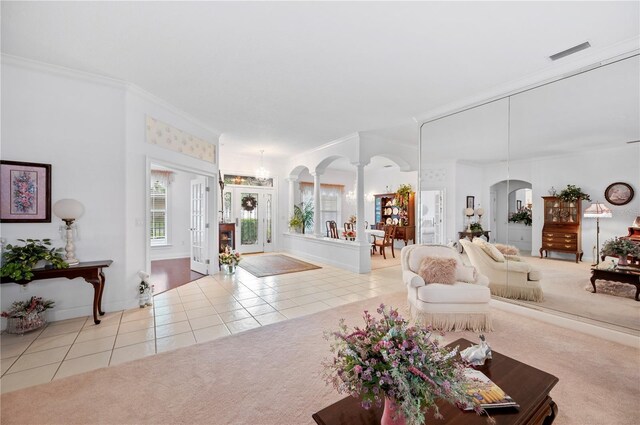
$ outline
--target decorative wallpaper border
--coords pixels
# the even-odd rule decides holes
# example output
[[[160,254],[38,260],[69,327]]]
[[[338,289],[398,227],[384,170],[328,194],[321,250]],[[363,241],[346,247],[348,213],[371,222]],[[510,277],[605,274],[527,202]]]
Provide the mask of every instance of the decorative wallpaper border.
[[[192,135],[184,131],[149,116],[146,116],[146,139],[147,143],[154,145],[216,164],[215,145]]]

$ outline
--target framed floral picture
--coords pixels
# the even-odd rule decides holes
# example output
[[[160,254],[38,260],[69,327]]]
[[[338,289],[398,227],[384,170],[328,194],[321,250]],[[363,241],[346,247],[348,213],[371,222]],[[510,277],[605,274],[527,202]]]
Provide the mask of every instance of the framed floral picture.
[[[0,222],[8,223],[51,222],[51,164],[46,164],[11,161],[2,160],[0,164]]]
[[[634,190],[629,184],[621,182],[611,183],[606,189],[605,192],[605,199],[610,203],[614,205],[619,206],[624,205],[628,203],[633,199],[634,195]]]

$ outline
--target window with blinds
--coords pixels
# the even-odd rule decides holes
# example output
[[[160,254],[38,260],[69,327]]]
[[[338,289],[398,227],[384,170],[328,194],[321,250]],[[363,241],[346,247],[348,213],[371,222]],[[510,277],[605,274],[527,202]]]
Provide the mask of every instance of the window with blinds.
[[[167,219],[167,184],[161,181],[152,181],[150,193],[151,202],[150,215],[150,241],[152,246],[163,245],[168,244]]]
[[[344,186],[342,185],[328,184],[321,184],[321,193],[320,199],[321,203],[320,216],[322,227],[324,230],[324,224],[328,221],[336,221],[341,228],[341,217],[342,197]],[[314,202],[313,191],[313,183],[304,182],[300,182],[299,186],[301,194],[300,199],[304,202]],[[312,231],[311,227],[306,230],[307,231]]]

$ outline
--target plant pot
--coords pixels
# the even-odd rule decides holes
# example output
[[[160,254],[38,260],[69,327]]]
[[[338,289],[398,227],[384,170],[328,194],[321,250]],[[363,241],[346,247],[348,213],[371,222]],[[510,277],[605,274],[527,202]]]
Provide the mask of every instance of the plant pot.
[[[625,254],[619,257],[618,265],[623,266],[627,266],[628,264],[628,262],[627,255]]]
[[[227,275],[231,275],[235,273],[236,265],[230,264],[223,264],[222,267],[223,273]]]
[[[406,421],[404,415],[399,411],[397,406],[394,401],[389,399],[385,397],[385,401],[383,414],[381,420],[381,425],[405,425]]]
[[[11,317],[7,318],[7,327],[6,332],[10,334],[17,334],[21,335],[28,332],[38,329],[46,325],[46,320],[44,316],[45,311],[44,312],[36,313],[23,317]]]

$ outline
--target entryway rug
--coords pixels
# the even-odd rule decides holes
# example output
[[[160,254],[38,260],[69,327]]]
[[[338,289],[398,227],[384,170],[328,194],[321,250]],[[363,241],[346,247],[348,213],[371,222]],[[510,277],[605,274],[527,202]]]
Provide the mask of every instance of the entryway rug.
[[[321,267],[280,254],[273,255],[245,256],[238,265],[240,267],[257,277],[264,277],[292,273],[316,269],[320,269]]]

